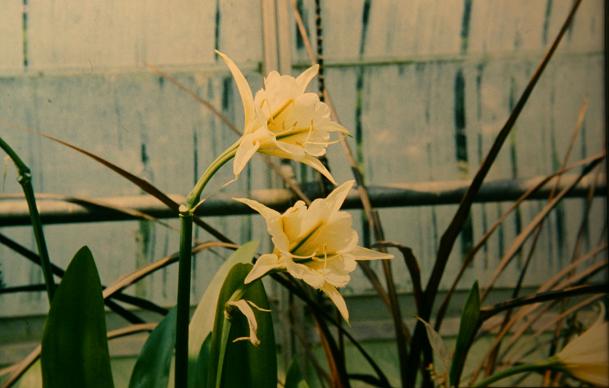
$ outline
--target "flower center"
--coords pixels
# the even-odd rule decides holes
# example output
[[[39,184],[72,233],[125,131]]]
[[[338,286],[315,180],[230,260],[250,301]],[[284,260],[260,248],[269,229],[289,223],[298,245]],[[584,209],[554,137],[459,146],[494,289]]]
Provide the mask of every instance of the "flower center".
[[[273,122],[277,121],[280,121],[279,118],[287,109],[290,106],[294,103],[294,99],[287,99],[267,120],[267,125],[270,129],[275,131],[282,128],[272,128],[278,126]],[[267,105],[269,105],[268,102]]]
[[[324,222],[320,221],[307,232],[300,240],[295,242],[291,244],[289,252],[296,255],[305,256],[308,258],[316,254],[315,252],[311,253],[303,252],[298,252],[299,247],[300,248],[315,235],[315,233],[319,230],[323,223]]]

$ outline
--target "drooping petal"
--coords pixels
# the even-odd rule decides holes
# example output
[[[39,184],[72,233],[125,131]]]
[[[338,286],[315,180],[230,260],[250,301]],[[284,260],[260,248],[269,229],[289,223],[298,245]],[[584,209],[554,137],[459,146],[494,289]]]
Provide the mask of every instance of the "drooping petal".
[[[309,155],[305,155],[304,159],[300,160],[299,161],[309,166],[316,170],[329,180],[332,184],[336,184],[336,182],[329,171],[327,169],[318,159],[314,157]]]
[[[235,339],[234,342],[244,340],[248,340],[253,346],[257,346],[261,343],[257,336],[257,321],[255,317],[255,314],[251,306],[243,299],[239,299],[241,300],[227,302],[227,305],[236,307],[246,318],[248,323],[249,329],[249,337],[240,337]]]
[[[301,93],[305,91],[306,88],[312,79],[317,75],[319,70],[319,66],[318,64],[314,64],[300,74],[296,79],[296,81],[298,85],[301,89]]]
[[[232,59],[220,51],[216,50],[216,53],[223,59],[230,71],[234,79],[242,101],[244,112],[244,121],[246,126],[253,119],[255,107],[252,92],[246,79]]]
[[[254,265],[252,269],[248,274],[244,280],[244,284],[247,284],[253,281],[262,277],[270,271],[276,269],[281,268],[282,265],[278,257],[274,254],[262,254],[258,259]]]
[[[348,253],[353,256],[357,260],[373,260],[388,259],[392,259],[394,256],[391,254],[381,252],[362,247],[357,246]]]
[[[345,321],[349,322],[349,314],[346,303],[344,299],[338,290],[333,286],[327,283],[322,286],[321,290],[329,297],[336,307]]]

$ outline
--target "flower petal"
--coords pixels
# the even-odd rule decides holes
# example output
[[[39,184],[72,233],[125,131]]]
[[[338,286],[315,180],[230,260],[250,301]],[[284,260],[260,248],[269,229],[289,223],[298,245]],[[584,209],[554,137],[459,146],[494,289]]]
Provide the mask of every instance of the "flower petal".
[[[235,63],[226,55],[220,51],[216,50],[216,52],[224,61],[231,72],[234,79],[242,101],[244,112],[244,121],[246,126],[250,121],[253,117],[255,108],[254,101],[251,89],[245,78]]]
[[[344,299],[338,290],[333,286],[327,283],[320,289],[331,299],[334,304],[338,310],[345,321],[349,322],[349,314],[346,303]]]
[[[307,219],[303,225],[303,230],[309,230],[316,225],[320,225],[306,240],[299,245],[298,252],[303,255],[317,251],[319,254],[324,253],[331,255],[340,252],[349,252],[353,247],[357,245],[357,234],[352,228],[352,218],[350,213],[344,212],[339,212],[339,216],[329,222],[323,219],[328,215],[327,210],[322,206],[315,207],[311,206],[311,210],[307,215]]]
[[[281,216],[281,214],[275,210],[268,207],[254,200],[246,198],[233,198],[233,199],[242,203],[248,206],[257,212],[265,218],[265,220],[270,220]]]
[[[254,200],[246,198],[232,198],[248,206],[264,217],[267,226],[267,230],[272,237],[272,239],[275,245],[280,251],[287,252],[289,251],[289,241],[283,230],[282,217],[280,213]]]
[[[244,135],[241,139],[233,163],[233,173],[236,177],[239,175],[256,152],[259,148],[259,143],[255,141],[254,134],[250,134],[248,135]]]
[[[353,186],[355,182],[354,180],[348,180],[334,189],[326,198],[326,201],[331,204],[330,211],[333,213],[339,210],[344,202],[346,198]]]
[[[312,79],[317,75],[319,70],[319,66],[318,64],[314,64],[300,74],[296,79],[296,81],[298,85],[302,89],[301,93],[305,91],[306,88]]]
[[[282,267],[281,263],[278,257],[274,254],[262,254],[258,259],[254,265],[252,269],[248,274],[244,280],[244,284],[248,284],[253,281],[262,277],[270,271]]]
[[[568,372],[580,379],[599,386],[609,386],[609,370],[607,366],[609,362],[609,351],[607,344],[609,325],[608,321],[596,322],[590,328],[567,344],[556,356],[560,361]]]
[[[290,159],[297,160],[303,158],[305,155],[305,149],[301,146],[281,141],[276,141],[276,146],[280,149],[286,153],[291,155]],[[271,152],[267,152],[272,155],[272,150]]]
[[[349,252],[350,256],[351,255],[357,260],[372,260],[387,259],[391,259],[395,257],[392,254],[384,253],[358,246]]]
[[[318,289],[322,287],[325,281],[322,275],[318,272],[303,264],[296,263],[291,260],[286,260],[286,268],[289,274],[295,278],[302,280],[310,286],[316,289]]]
[[[252,345],[257,346],[261,343],[257,336],[257,323],[254,312],[250,305],[243,299],[239,299],[241,300],[227,302],[227,305],[236,307],[246,318],[248,323],[249,329],[249,337],[240,337],[235,339],[234,342],[242,340],[248,340]]]
[[[329,180],[332,184],[336,184],[336,182],[329,171],[327,169],[318,159],[314,157],[309,155],[305,155],[304,159],[300,160],[299,161],[311,167],[316,170]]]

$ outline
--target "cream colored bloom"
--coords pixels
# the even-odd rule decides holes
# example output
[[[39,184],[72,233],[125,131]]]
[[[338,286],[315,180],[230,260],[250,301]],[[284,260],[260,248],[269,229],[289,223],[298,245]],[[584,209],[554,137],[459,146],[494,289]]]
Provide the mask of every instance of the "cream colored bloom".
[[[595,385],[605,387],[609,386],[609,353],[608,322],[601,320],[605,317],[601,317],[598,321],[582,334],[574,339],[565,346],[559,353],[554,356],[559,362],[562,367],[575,377]]]
[[[332,120],[328,106],[319,100],[318,94],[305,92],[306,87],[318,72],[318,65],[311,66],[296,78],[286,75],[281,75],[275,71],[270,72],[264,81],[264,88],[258,91],[254,97],[247,81],[234,62],[223,53],[217,52],[225,62],[232,74],[241,97],[244,111],[244,128],[243,135],[239,141],[233,165],[233,174],[239,175],[253,155],[257,152],[289,159],[303,163],[317,170],[334,183],[334,179],[329,172],[317,158],[325,154],[327,146],[335,141],[329,136],[333,132],[349,133],[341,126]]]
[[[348,321],[348,311],[344,300],[337,288],[346,286],[350,280],[350,273],[356,269],[356,260],[390,259],[394,256],[358,246],[358,234],[352,227],[352,218],[350,213],[339,210],[354,183],[353,179],[342,184],[324,199],[315,199],[308,208],[301,200],[282,214],[253,200],[242,198],[235,199],[252,208],[263,216],[274,245],[273,253],[261,255],[245,280],[246,284],[263,276],[271,270],[286,270],[294,277],[302,280],[312,287],[323,291],[337,307],[344,319]]]

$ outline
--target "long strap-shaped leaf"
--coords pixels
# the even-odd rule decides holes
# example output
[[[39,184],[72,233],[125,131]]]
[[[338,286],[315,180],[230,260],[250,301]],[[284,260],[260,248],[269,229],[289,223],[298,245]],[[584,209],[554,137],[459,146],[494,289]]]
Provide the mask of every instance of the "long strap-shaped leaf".
[[[95,388],[104,388],[113,387],[107,339],[104,306],[100,281],[92,254],[86,246],[77,252],[67,269],[64,277],[54,296],[43,334],[41,360],[44,386],[48,388],[82,387]]]
[[[91,152],[66,141],[44,133],[39,133],[43,136],[51,140],[63,145],[91,158],[117,173],[131,182],[147,193],[153,196],[178,214],[179,204],[172,199],[166,194],[146,180],[136,176],[113,163]],[[224,242],[232,242],[227,237],[217,230],[197,217],[194,218],[195,223],[200,226],[214,237]]]

